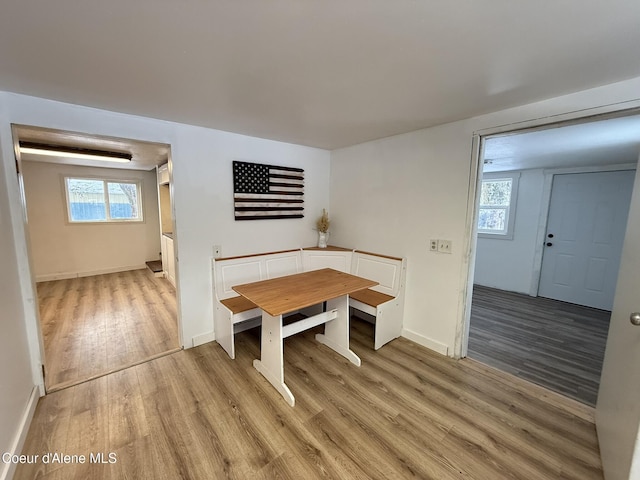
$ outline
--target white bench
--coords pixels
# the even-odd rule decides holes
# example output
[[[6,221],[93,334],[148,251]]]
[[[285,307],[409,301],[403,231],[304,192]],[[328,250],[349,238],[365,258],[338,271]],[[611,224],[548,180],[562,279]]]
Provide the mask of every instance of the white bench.
[[[215,338],[232,359],[235,358],[234,335],[245,330],[258,326],[261,322],[261,310],[254,304],[234,291],[233,286],[302,272],[302,261],[300,250],[285,251],[245,256],[213,259],[214,295],[215,300],[214,317]]]
[[[336,247],[325,248],[309,248],[236,257],[213,259],[214,294],[215,302],[214,315],[215,339],[231,357],[235,359],[234,334],[261,325],[261,311],[257,306],[234,291],[233,286],[286,275],[324,268],[330,268],[379,282],[378,286],[352,294],[349,303],[353,315],[358,311],[368,314],[360,317],[375,324],[375,350],[401,335],[404,301],[404,286],[406,271],[406,259],[387,256]],[[323,306],[319,305],[303,312],[310,315],[320,312]]]
[[[378,285],[369,289],[356,292],[350,295],[349,306],[357,311],[352,311],[353,314],[375,324],[375,335],[374,346],[376,350],[390,341],[400,336],[403,322],[404,298],[406,271],[406,259],[355,250],[352,255],[351,274],[376,281]],[[358,311],[366,313],[371,317],[358,315]]]

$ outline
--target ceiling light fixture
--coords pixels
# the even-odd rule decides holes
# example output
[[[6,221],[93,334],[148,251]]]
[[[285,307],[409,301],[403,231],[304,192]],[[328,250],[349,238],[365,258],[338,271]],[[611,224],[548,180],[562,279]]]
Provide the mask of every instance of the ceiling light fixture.
[[[75,158],[126,163],[132,161],[132,155],[129,153],[92,149],[88,148],[67,146],[36,143],[38,142],[19,141],[20,153],[27,154],[53,156],[69,158]]]

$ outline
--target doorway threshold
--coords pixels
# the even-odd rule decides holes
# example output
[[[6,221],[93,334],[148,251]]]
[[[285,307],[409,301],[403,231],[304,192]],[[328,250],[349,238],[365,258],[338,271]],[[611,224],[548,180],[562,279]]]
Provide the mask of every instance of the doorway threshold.
[[[183,347],[179,347],[170,350],[149,356],[137,361],[88,377],[82,379],[56,384],[46,389],[46,394],[52,393],[85,383],[111,374],[120,371],[145,363],[149,362],[162,357],[171,355],[180,351],[183,350]]]

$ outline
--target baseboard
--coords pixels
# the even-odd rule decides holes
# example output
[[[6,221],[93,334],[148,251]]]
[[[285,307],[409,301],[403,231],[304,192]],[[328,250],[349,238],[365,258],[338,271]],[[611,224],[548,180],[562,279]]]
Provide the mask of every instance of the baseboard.
[[[58,280],[74,278],[91,276],[121,272],[135,270],[144,269],[148,268],[145,263],[140,265],[122,266],[89,271],[75,272],[66,272],[42,275],[36,275],[36,282],[40,282]]]
[[[20,455],[30,427],[40,395],[38,386],[34,386],[31,393],[24,412],[19,424],[17,431],[10,448],[6,453],[13,455]],[[10,480],[14,475],[17,464],[0,462],[0,466],[2,469],[0,472],[0,480]]]
[[[192,340],[192,346],[195,347],[215,340],[215,336],[213,331],[207,333],[201,334],[193,337]]]
[[[449,348],[448,346],[405,328],[403,328],[401,335],[406,338],[418,344],[443,355],[449,356]]]

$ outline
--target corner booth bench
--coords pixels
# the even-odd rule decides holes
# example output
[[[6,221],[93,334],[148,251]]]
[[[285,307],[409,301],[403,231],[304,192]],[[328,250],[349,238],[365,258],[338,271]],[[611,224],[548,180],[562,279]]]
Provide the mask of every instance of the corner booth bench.
[[[404,301],[404,288],[406,273],[406,259],[338,247],[318,248],[308,248],[213,259],[214,316],[215,338],[231,358],[235,358],[234,334],[261,325],[261,311],[255,304],[233,291],[234,286],[318,269],[329,268],[375,281],[379,284],[374,287],[356,292],[349,297],[349,305],[351,313],[375,324],[374,348],[378,349],[385,344],[401,335]]]

